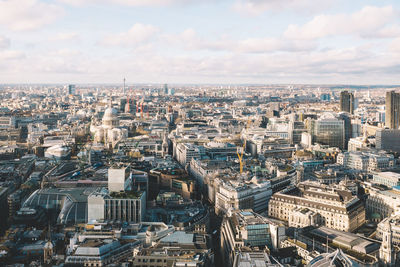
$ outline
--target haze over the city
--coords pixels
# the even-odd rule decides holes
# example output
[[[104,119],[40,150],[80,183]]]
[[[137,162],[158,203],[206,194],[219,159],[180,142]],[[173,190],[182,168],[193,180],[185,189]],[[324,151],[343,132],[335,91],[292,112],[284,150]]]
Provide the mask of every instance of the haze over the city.
[[[130,83],[259,83],[310,83],[351,84],[398,84],[400,52],[400,2],[393,0],[376,1],[364,0],[347,1],[343,0],[229,0],[52,0],[0,0],[0,83],[119,83],[125,76]]]

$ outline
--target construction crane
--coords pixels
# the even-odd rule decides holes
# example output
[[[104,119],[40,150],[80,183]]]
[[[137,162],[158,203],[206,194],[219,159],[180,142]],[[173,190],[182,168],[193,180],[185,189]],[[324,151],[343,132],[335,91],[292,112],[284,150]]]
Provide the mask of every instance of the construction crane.
[[[140,109],[141,111],[141,118],[143,121],[143,107],[144,99],[141,103]]]
[[[245,140],[243,145],[242,147],[238,147],[237,150],[237,155],[239,160],[240,166],[240,172],[242,175],[243,171],[244,164],[243,160],[243,157],[246,145],[246,140]]]

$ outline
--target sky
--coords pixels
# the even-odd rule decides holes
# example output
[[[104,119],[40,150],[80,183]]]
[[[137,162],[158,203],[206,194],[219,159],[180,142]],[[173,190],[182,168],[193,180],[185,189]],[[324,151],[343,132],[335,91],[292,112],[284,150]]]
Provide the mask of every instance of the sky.
[[[400,0],[191,0],[0,0],[0,83],[122,83],[124,76],[128,84],[143,83],[238,84],[296,84],[400,84]]]

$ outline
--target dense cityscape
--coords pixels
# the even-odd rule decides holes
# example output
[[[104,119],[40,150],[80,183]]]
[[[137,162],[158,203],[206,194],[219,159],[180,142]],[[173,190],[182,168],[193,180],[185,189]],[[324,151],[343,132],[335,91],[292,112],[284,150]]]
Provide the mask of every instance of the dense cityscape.
[[[230,86],[130,85],[124,84],[111,86],[69,85],[3,86],[1,91],[0,118],[0,202],[2,213],[1,225],[0,264],[10,266],[111,266],[200,266],[398,266],[400,251],[400,93],[396,93],[399,87],[277,85],[265,86]]]
[[[9,0],[0,0],[0,267],[349,267],[400,267],[400,0]]]

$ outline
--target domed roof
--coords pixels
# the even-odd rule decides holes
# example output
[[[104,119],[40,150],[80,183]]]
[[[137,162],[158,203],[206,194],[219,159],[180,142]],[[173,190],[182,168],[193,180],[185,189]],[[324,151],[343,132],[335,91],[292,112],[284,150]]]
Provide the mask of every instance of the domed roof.
[[[118,114],[117,110],[111,107],[110,107],[106,109],[104,114],[103,118],[112,118],[117,117],[117,112]]]

